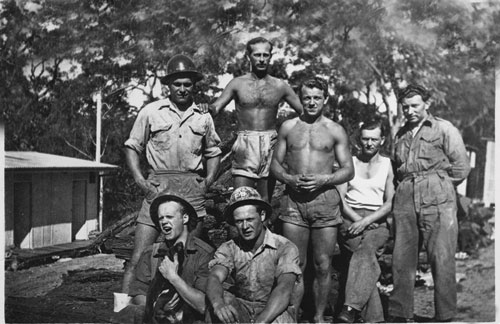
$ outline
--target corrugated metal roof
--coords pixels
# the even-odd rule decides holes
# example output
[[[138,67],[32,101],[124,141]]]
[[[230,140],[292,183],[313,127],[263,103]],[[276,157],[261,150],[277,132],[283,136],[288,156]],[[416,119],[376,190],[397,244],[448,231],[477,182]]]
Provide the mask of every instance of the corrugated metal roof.
[[[21,170],[30,169],[82,169],[105,170],[111,170],[116,169],[119,167],[114,165],[92,161],[69,157],[30,151],[5,151],[5,169],[8,170],[23,169]]]

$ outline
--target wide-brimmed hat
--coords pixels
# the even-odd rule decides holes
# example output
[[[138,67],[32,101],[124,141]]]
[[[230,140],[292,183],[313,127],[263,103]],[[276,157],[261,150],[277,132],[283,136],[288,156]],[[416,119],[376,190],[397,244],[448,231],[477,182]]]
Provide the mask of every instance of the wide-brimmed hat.
[[[162,192],[152,201],[150,208],[150,215],[153,222],[157,228],[161,230],[161,227],[159,223],[158,209],[161,204],[167,202],[172,201],[180,203],[184,208],[185,213],[189,215],[188,228],[189,232],[196,227],[197,222],[198,218],[197,213],[193,206],[188,202],[182,198],[178,196],[170,194],[166,192]]]
[[[180,78],[191,78],[195,82],[199,81],[203,79],[203,75],[198,71],[193,61],[188,57],[182,54],[178,54],[173,56],[167,63],[166,68],[168,74],[159,80],[164,84],[168,84],[174,80]]]
[[[224,211],[224,217],[229,224],[234,225],[233,211],[238,207],[245,205],[255,205],[260,206],[264,208],[266,212],[266,217],[269,218],[272,212],[272,208],[270,204],[264,200],[256,189],[246,186],[235,189],[231,196],[227,206]]]

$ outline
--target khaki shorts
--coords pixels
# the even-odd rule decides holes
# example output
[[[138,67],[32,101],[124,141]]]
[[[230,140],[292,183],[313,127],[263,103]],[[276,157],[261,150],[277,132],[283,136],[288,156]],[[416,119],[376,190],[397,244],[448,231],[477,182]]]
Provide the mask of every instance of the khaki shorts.
[[[238,132],[238,136],[232,148],[233,157],[232,168],[232,176],[244,176],[249,178],[258,179],[268,177],[274,148],[277,141],[277,133],[274,129],[269,131],[242,131]]]
[[[279,218],[284,222],[304,227],[315,228],[320,228],[334,226],[338,225],[342,223],[342,219],[340,211],[340,197],[336,188],[318,191],[311,194],[305,194],[299,193],[287,188],[281,202],[281,214]]]
[[[204,182],[199,182],[195,179],[200,175],[193,173],[171,171],[173,172],[164,172],[150,173],[147,180],[151,180],[153,179],[160,183],[155,192],[148,193],[144,199],[137,219],[137,223],[155,226],[150,216],[149,208],[152,202],[157,196],[160,193],[167,189],[169,194],[177,195],[189,202],[193,206],[199,217],[203,217],[206,216],[205,203],[205,196],[206,190]]]

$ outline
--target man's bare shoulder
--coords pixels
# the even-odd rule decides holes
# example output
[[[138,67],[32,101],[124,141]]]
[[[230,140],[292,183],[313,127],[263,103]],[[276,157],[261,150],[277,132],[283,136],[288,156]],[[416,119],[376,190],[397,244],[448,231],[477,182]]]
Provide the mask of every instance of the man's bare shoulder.
[[[323,115],[321,122],[323,126],[327,127],[332,130],[339,131],[344,131],[344,128],[338,123],[324,116]]]
[[[231,82],[238,83],[245,83],[249,82],[254,81],[254,79],[250,73],[246,73],[244,74],[234,78]]]
[[[277,86],[283,89],[287,89],[290,88],[291,90],[291,87],[286,80],[280,78],[269,76],[276,85]]]
[[[226,87],[235,90],[241,90],[245,89],[248,85],[249,83],[254,81],[252,77],[249,73],[233,78]]]
[[[281,126],[280,129],[281,132],[283,132],[291,130],[300,120],[299,116],[294,118],[290,119],[284,121]]]
[[[234,78],[227,84],[226,88],[229,87],[238,87],[236,86],[240,85],[246,81],[247,79],[244,74],[240,76]]]

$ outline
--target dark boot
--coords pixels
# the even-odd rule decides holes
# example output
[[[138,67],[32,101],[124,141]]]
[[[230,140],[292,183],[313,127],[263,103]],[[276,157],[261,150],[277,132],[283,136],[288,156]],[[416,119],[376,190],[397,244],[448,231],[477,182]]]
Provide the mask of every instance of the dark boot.
[[[337,320],[341,323],[354,323],[357,318],[358,320],[359,311],[349,306],[345,305],[344,305],[341,312],[338,317]]]

